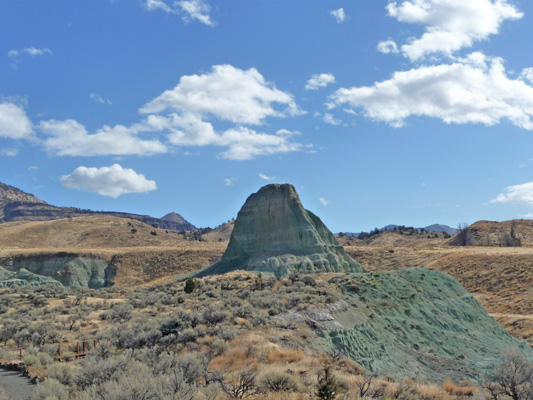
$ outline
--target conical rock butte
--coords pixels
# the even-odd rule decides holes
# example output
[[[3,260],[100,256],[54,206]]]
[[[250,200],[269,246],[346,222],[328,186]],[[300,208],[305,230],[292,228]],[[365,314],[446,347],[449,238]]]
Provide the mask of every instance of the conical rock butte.
[[[294,186],[287,184],[271,184],[263,187],[256,193],[250,195],[238,214],[228,246],[221,260],[199,272],[197,276],[221,274],[236,270],[260,271],[272,273],[277,277],[286,276],[294,272],[304,273],[325,272],[367,272],[350,257],[319,218],[309,211],[304,209]]]

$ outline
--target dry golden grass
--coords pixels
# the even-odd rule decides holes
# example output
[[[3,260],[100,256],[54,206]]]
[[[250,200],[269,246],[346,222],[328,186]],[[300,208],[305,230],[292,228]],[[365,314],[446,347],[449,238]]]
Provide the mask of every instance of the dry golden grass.
[[[457,385],[449,380],[448,380],[443,383],[442,387],[448,394],[461,397],[465,397],[465,396],[469,397],[474,395],[478,390],[477,388],[468,382],[463,383],[465,384]]]
[[[268,353],[267,360],[268,358],[268,363],[277,363],[282,362],[289,363],[293,363],[301,360],[305,356],[301,350],[293,349],[271,349]]]

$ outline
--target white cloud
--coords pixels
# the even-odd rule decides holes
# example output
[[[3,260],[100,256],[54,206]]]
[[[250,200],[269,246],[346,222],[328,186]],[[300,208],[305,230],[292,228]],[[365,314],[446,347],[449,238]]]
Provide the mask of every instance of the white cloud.
[[[21,50],[12,50],[8,51],[8,57],[12,58],[16,58],[22,56],[20,55],[26,54],[32,56],[38,56],[51,55],[53,54],[51,50],[47,48],[38,49],[33,47],[29,47]]]
[[[506,187],[506,194],[501,194],[495,199],[491,200],[491,203],[522,203],[526,204],[533,205],[533,182],[523,184]]]
[[[145,0],[143,4],[148,11],[161,10],[167,13],[172,14],[180,15],[183,21],[188,22],[196,20],[206,25],[213,27],[215,24],[212,20],[209,14],[210,12],[210,6],[205,0],[190,0],[174,1],[172,6],[161,0]]]
[[[54,120],[42,121],[39,125],[40,130],[49,136],[44,139],[43,144],[49,153],[63,156],[150,155],[167,152],[167,147],[157,139],[148,140],[142,138],[141,134],[151,133],[166,136],[169,145],[182,147],[191,146],[218,146],[227,148],[217,157],[234,160],[248,160],[260,155],[272,155],[304,150],[305,146],[292,141],[292,137],[300,132],[281,129],[274,134],[263,133],[246,127],[241,124],[259,125],[269,116],[283,117],[289,115],[298,115],[302,113],[294,102],[291,95],[277,89],[269,83],[254,69],[245,71],[227,65],[213,67],[213,71],[208,74],[181,77],[179,84],[172,90],[168,90],[138,111],[147,115],[143,120],[130,126],[116,125],[112,127],[106,125],[90,135],[83,125],[72,119],[61,121]],[[225,120],[238,124],[230,128],[226,122],[223,130],[217,131],[210,120],[210,116],[215,121]],[[274,103],[282,103],[284,110],[274,109]],[[92,98],[98,101],[99,95]]]
[[[319,198],[320,203],[321,202],[323,206],[327,206],[329,203],[329,201],[323,198]]]
[[[196,20],[206,25],[211,26],[215,25],[209,16],[210,8],[209,4],[204,1],[200,0],[186,0],[182,1],[179,1],[175,3],[178,7],[179,6],[182,12],[182,19],[187,22],[194,20]]]
[[[329,113],[325,113],[323,117],[323,121],[328,124],[333,125],[339,125],[342,121],[339,120],[335,118],[334,117],[333,115]]]
[[[133,169],[126,169],[117,163],[109,167],[93,168],[89,168],[82,166],[76,168],[71,175],[61,176],[61,181],[64,187],[70,189],[80,189],[87,192],[93,192],[105,196],[116,198],[124,194],[133,193],[144,193],[158,189],[154,180],[147,180],[144,175],[136,173]]]
[[[427,66],[394,73],[391,79],[376,83],[372,86],[339,89],[329,99],[332,106],[346,105],[363,108],[365,115],[372,119],[385,122],[396,127],[402,126],[408,116],[426,116],[440,119],[447,123],[480,123],[490,126],[507,119],[515,125],[529,130],[533,130],[533,87],[528,85],[522,80],[508,78],[501,59],[485,57],[482,53],[474,53],[467,57],[452,64]]]
[[[338,24],[343,23],[347,16],[345,13],[343,8],[340,8],[335,10],[330,11],[330,14],[334,16]]]
[[[218,157],[233,160],[249,160],[261,155],[269,155],[299,151],[304,147],[300,144],[289,141],[286,135],[271,134],[259,133],[253,130],[243,127],[236,127],[238,128],[228,130],[222,133],[218,141],[218,145],[230,147],[227,151],[219,154]]]
[[[175,11],[167,4],[163,1],[159,0],[146,0],[143,4],[148,11],[152,11],[160,9],[161,10],[168,13],[175,13]]]
[[[185,76],[181,77],[180,82],[174,89],[168,90],[141,108],[140,113],[158,113],[171,109],[181,112],[189,112],[201,115],[211,115],[223,120],[231,121],[235,123],[258,125],[267,117],[274,116],[300,115],[302,112],[298,107],[290,94],[277,89],[263,78],[261,74],[254,68],[247,70],[242,70],[229,65],[218,65],[213,67],[212,71],[206,74]],[[285,110],[278,110],[273,107],[276,103],[285,106]]]
[[[409,43],[401,46],[402,53],[411,60],[419,60],[431,54],[441,54],[449,56],[464,47],[471,47],[475,41],[486,40],[490,35],[498,33],[501,25],[506,19],[514,20],[522,18],[523,14],[506,0],[411,0],[399,2],[393,1],[387,5],[388,14],[401,22],[421,24],[425,26],[425,32],[421,37],[412,39]]]
[[[112,105],[112,102],[108,99],[101,96],[95,93],[91,93],[90,96],[91,99],[97,103],[103,104]]]
[[[259,173],[258,176],[262,179],[267,181],[271,181],[272,180],[276,178],[272,176],[272,177],[266,175],[261,173]]]
[[[225,179],[224,180],[224,184],[227,186],[232,186],[236,180],[236,178],[227,178]]]
[[[322,87],[326,87],[327,85],[335,82],[335,78],[333,74],[329,73],[323,73],[321,74],[313,74],[311,78],[307,81],[307,83],[305,87],[306,90],[317,90]]]
[[[39,170],[41,169],[37,166],[31,166],[27,168],[27,171],[34,171]]]
[[[385,54],[394,53],[394,54],[399,52],[398,49],[397,44],[392,40],[388,40],[384,41],[380,41],[377,46],[377,50],[380,52]]]
[[[0,156],[13,157],[17,156],[19,152],[19,149],[15,148],[2,148],[4,149],[0,149]]]
[[[522,218],[533,219],[533,212],[529,212],[529,213],[522,215]]]
[[[531,68],[527,68],[523,69],[520,75],[520,79],[529,81],[530,84],[533,84],[533,68],[529,67]]]
[[[47,151],[54,154],[62,156],[91,156],[114,155],[140,155],[145,156],[160,153],[165,153],[167,150],[166,146],[157,140],[144,140],[135,135],[136,130],[141,129],[136,125],[129,128],[121,125],[117,125],[113,127],[105,126],[97,131],[95,134],[89,134],[84,126],[72,119],[61,121],[53,120],[43,121],[39,124],[39,128],[50,137],[44,139],[44,145]]]
[[[15,139],[28,139],[33,138],[34,134],[31,122],[26,114],[25,110],[20,106],[9,102],[0,103],[0,137]]]

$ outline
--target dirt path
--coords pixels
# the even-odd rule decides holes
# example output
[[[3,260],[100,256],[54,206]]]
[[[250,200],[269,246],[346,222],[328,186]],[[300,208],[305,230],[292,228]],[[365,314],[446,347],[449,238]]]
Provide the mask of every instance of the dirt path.
[[[35,389],[35,385],[31,383],[28,379],[24,377],[17,371],[8,370],[0,368],[0,393],[3,391],[9,400],[30,400],[34,389]]]

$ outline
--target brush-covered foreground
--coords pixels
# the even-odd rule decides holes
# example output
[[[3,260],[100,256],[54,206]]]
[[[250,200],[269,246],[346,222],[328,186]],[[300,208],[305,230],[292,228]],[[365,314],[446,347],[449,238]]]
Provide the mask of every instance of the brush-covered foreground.
[[[347,291],[355,290],[356,277],[347,274],[303,275],[278,280],[243,272],[194,280],[179,280],[163,285],[129,291],[124,289],[108,288],[97,291],[83,288],[74,289],[54,286],[5,288],[0,291],[1,332],[0,356],[4,362],[18,359],[18,347],[24,347],[24,362],[30,375],[48,379],[38,385],[34,399],[212,399],[244,398],[267,399],[349,399],[368,398],[391,399],[443,399],[484,398],[489,395],[486,389],[466,380],[467,376],[432,383],[375,375],[332,349],[316,350],[325,344],[324,331],[308,320],[291,322],[290,315],[309,315],[317,310],[326,309],[345,300]],[[86,340],[89,345],[86,359],[76,359],[77,343]],[[371,291],[379,277],[367,277],[368,287],[360,283],[358,290]],[[58,343],[62,344],[62,363],[57,362]],[[493,389],[501,392],[503,388],[495,384]]]

